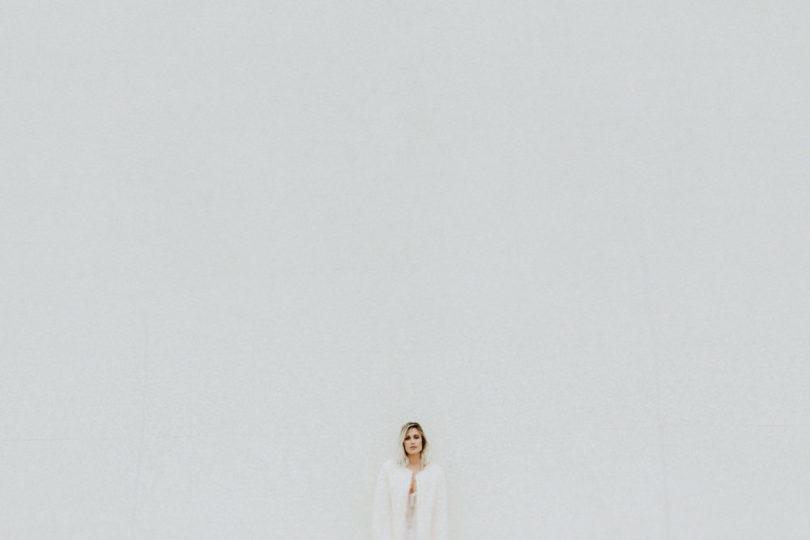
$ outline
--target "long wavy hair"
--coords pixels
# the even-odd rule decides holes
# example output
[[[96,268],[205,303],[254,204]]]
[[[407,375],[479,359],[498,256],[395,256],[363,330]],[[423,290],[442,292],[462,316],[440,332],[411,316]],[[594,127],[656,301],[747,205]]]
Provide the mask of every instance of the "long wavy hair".
[[[409,463],[409,459],[404,447],[404,441],[408,431],[412,428],[416,428],[419,432],[422,439],[421,464],[423,468],[428,466],[431,462],[431,457],[430,446],[422,428],[418,422],[407,422],[402,426],[398,440],[399,444],[396,456],[396,463],[402,466],[407,466]]]

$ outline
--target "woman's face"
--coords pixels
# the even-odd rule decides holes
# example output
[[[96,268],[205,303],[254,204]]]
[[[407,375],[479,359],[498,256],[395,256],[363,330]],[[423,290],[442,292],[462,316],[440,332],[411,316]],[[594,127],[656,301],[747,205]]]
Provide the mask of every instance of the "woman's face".
[[[419,454],[422,450],[422,438],[420,434],[418,429],[412,427],[407,431],[404,441],[404,446],[405,450],[408,455],[415,454]]]

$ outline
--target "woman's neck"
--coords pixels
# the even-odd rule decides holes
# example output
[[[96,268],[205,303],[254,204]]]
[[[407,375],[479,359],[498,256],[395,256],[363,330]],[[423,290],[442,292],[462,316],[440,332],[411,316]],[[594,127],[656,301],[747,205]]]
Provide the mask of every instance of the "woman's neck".
[[[409,467],[420,467],[421,465],[421,455],[410,455],[408,456],[409,460]]]

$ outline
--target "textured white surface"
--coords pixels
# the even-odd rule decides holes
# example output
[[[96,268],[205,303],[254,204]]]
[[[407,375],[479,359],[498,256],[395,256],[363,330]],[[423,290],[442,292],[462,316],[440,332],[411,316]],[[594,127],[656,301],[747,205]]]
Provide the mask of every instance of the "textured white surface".
[[[804,539],[810,537],[810,331],[810,183],[808,3],[707,1],[475,2],[146,1],[42,2],[6,0],[0,4],[0,284],[0,538],[167,539],[246,538],[352,540],[368,538],[374,477],[403,421],[421,421],[447,474],[451,533],[455,539]]]

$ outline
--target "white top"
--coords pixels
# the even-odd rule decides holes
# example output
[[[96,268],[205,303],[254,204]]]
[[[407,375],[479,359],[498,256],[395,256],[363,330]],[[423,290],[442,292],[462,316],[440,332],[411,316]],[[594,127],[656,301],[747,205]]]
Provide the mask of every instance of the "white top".
[[[416,493],[414,492],[409,494],[409,504],[407,513],[406,518],[407,527],[410,529],[415,527],[415,503]]]
[[[384,463],[380,470],[375,491],[372,515],[372,540],[404,540],[410,535],[421,540],[448,540],[447,503],[444,470],[435,463],[427,466],[414,476],[413,472],[404,466],[400,465],[392,458]],[[413,495],[409,492],[414,478],[417,484]]]

